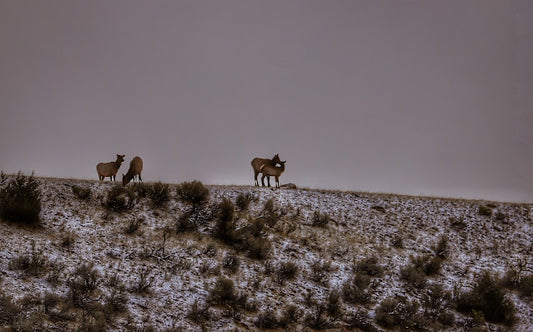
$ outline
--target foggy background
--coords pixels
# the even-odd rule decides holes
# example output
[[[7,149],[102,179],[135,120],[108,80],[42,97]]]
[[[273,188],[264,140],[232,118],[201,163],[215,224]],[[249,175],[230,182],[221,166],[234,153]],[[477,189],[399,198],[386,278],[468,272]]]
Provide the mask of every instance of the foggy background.
[[[254,184],[250,162],[255,156],[271,158],[275,153],[288,162],[280,183],[292,182],[303,187],[447,196],[522,202],[533,202],[533,3],[528,1],[424,1],[285,1],[226,0],[222,1],[0,1],[0,169],[10,173],[20,171],[45,176],[97,179],[96,163],[114,161],[116,153],[127,155],[118,175],[126,172],[130,161],[136,154],[144,158],[143,180],[177,183],[197,179],[209,184]]]

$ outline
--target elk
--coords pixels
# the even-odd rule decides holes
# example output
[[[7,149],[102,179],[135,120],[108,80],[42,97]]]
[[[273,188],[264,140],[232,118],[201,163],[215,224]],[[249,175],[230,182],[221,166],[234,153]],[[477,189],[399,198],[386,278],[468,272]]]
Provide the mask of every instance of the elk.
[[[110,177],[111,182],[116,180],[116,175],[121,165],[124,160],[125,155],[121,155],[117,154],[117,157],[116,161],[107,163],[98,163],[96,167],[100,182],[101,181],[103,181],[106,177]]]
[[[261,166],[260,171],[263,174],[261,180],[262,185],[264,188],[264,178],[267,177],[268,185],[269,188],[270,186],[270,176],[274,176],[276,181],[276,188],[280,188],[279,181],[279,176],[283,173],[285,169],[285,165],[286,161],[281,161],[278,163],[282,166],[278,167],[279,166],[273,166],[269,164],[265,164]]]
[[[253,166],[254,174],[255,186],[259,186],[258,182],[257,177],[261,170],[262,166],[267,165],[274,167],[279,163],[281,162],[281,161],[278,154],[276,154],[272,159],[256,158],[254,158],[251,162],[252,168]]]
[[[123,186],[125,186],[133,179],[134,181],[135,176],[137,176],[139,181],[142,182],[141,174],[143,167],[143,162],[141,158],[137,156],[135,157],[134,157],[130,163],[129,171],[125,174],[127,175],[122,174],[122,182]]]

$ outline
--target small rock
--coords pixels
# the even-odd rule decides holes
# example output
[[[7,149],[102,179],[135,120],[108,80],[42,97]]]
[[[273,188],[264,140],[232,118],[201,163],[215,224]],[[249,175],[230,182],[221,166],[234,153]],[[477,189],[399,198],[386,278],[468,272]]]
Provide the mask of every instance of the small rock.
[[[297,189],[297,186],[293,183],[286,183],[288,184],[284,184],[279,187],[284,187],[290,189]]]

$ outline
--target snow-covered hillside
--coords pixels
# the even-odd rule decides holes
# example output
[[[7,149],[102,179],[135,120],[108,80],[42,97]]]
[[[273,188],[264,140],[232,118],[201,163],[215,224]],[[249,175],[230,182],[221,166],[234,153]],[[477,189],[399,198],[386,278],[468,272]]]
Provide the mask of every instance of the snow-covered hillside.
[[[239,186],[209,186],[210,200],[196,212],[197,230],[177,232],[176,222],[192,207],[176,198],[174,185],[170,185],[171,199],[163,208],[153,208],[148,197],[140,198],[130,210],[118,213],[107,210],[101,205],[114,183],[78,180],[39,178],[42,204],[41,221],[37,226],[22,226],[0,221],[0,315],[18,315],[14,318],[0,318],[0,325],[21,328],[38,326],[43,329],[58,330],[97,327],[112,330],[254,330],[270,327],[292,330],[304,330],[312,328],[381,330],[388,326],[393,330],[405,327],[433,330],[468,330],[472,327],[522,331],[533,330],[533,309],[531,297],[507,287],[505,296],[516,306],[515,322],[512,326],[485,322],[481,313],[459,313],[453,300],[472,289],[485,270],[502,279],[513,268],[523,278],[533,275],[533,226],[532,205],[377,194],[296,189],[273,189]],[[248,251],[214,237],[219,205],[225,197],[235,203],[237,195],[248,193],[254,198],[246,210],[235,209],[236,230],[243,230],[265,214],[265,205],[271,198],[274,204],[270,222],[257,232],[257,241],[269,242],[271,247],[267,258],[252,258]],[[440,265],[426,275],[409,274],[406,268],[438,256]],[[236,298],[217,301],[214,294],[226,279],[233,281]],[[400,308],[400,323],[382,321],[387,301]],[[89,200],[78,199],[73,193],[72,186],[90,188],[93,194]],[[23,265],[23,259],[40,262],[35,273],[28,273]],[[439,302],[436,308],[429,305],[428,298]],[[445,296],[435,295],[439,288]]]

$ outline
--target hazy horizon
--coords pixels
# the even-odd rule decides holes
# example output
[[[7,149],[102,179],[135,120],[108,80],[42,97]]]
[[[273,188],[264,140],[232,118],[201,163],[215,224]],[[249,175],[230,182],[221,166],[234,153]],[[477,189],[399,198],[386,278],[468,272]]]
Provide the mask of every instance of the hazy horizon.
[[[126,172],[131,159],[137,155],[144,159],[143,180],[177,183],[196,179],[208,184],[253,185],[252,158],[269,158],[278,153],[288,164],[279,181],[303,187],[533,203],[533,8],[533,3],[526,1],[301,1],[75,1],[60,0],[47,2],[0,0],[0,169],[11,174],[20,170],[40,176],[97,179],[96,163],[114,161],[116,153],[127,155],[117,177]]]

